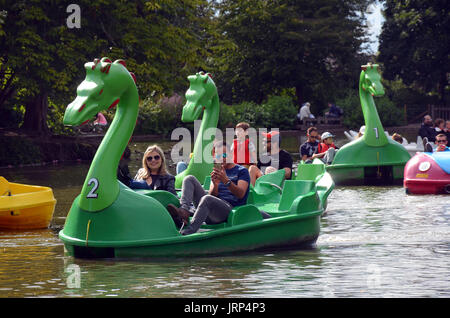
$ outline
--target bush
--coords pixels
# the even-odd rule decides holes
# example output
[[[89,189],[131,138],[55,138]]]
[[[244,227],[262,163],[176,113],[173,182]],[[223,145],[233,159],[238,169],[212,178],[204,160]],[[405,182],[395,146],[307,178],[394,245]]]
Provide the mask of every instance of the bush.
[[[170,134],[173,129],[181,124],[181,117],[184,100],[180,99],[171,100],[171,98],[167,99],[163,98],[156,102],[150,97],[140,102],[138,120],[135,130],[135,133],[142,134],[157,134],[167,136]]]
[[[342,121],[343,125],[350,129],[358,129],[365,124],[360,101],[359,94],[352,91],[344,98],[336,100],[336,104],[344,110]],[[375,103],[381,122],[384,127],[406,125],[402,108],[396,106],[394,102],[390,100],[387,96],[374,99]]]
[[[218,128],[234,127],[238,122],[247,122],[254,128],[278,128],[281,130],[294,128],[296,119],[297,110],[293,102],[291,97],[285,96],[270,96],[267,101],[261,104],[257,104],[253,102],[244,102],[235,105],[229,106],[222,103],[221,108]]]

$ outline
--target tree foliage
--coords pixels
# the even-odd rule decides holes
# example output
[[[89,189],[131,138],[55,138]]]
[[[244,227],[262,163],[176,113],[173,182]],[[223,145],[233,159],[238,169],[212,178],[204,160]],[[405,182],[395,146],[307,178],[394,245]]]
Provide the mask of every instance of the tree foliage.
[[[355,80],[355,66],[358,71],[360,64],[357,58],[360,52],[361,44],[367,39],[363,23],[364,17],[361,13],[371,1],[341,0],[318,0],[314,1],[302,0],[251,1],[241,0],[223,0],[217,4],[219,12],[216,24],[218,36],[217,44],[211,48],[214,53],[213,67],[220,78],[221,92],[229,98],[227,102],[250,100],[261,102],[266,96],[284,88],[295,88],[299,103],[308,98],[317,98],[320,93],[338,87],[341,81],[345,82],[350,76]]]
[[[387,79],[392,80],[398,77],[407,85],[412,85],[426,93],[437,94],[443,103],[445,100],[445,96],[448,89],[448,75],[450,71],[450,2],[445,0],[390,0],[385,2],[385,20],[380,38],[380,54],[378,58],[384,65],[383,76]]]
[[[77,2],[81,10],[81,28],[69,28],[66,21],[70,14],[66,10],[70,2],[61,0],[1,0],[0,7],[5,9],[6,13],[2,16],[0,34],[0,108],[5,106],[5,101],[15,93],[19,103],[25,105],[24,127],[44,134],[48,132],[46,122],[48,99],[61,103],[66,103],[70,101],[76,86],[84,76],[84,63],[97,57],[107,56],[113,59],[121,58],[127,61],[129,69],[137,75],[140,94],[149,94],[154,91],[161,93],[169,92],[190,73],[199,68],[204,63],[206,52],[204,48],[202,31],[208,15],[208,3],[204,0],[165,1],[161,0],[144,1],[140,0],[130,2],[110,0],[95,1],[81,0]]]

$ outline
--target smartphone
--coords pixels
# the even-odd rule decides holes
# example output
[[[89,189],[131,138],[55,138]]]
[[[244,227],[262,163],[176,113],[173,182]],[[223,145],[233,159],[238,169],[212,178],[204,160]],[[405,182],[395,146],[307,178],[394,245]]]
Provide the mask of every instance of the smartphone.
[[[222,164],[220,163],[214,163],[214,168],[218,170],[222,170]]]

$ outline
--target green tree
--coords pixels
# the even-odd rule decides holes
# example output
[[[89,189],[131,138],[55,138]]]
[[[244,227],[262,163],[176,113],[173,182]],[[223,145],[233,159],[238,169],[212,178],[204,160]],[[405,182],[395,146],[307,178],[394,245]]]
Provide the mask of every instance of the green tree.
[[[320,95],[337,87],[343,82],[347,84],[349,77],[354,82],[361,65],[357,58],[360,53],[361,45],[366,39],[363,13],[370,1],[344,0],[280,0],[268,1],[224,0],[217,3],[218,15],[216,23],[218,44],[211,47],[214,57],[212,64],[217,71],[221,93],[225,102],[232,103],[244,100],[252,100],[259,103],[269,95],[285,88],[295,88],[298,103],[302,103],[305,99]]]
[[[81,28],[69,28],[66,22],[71,13],[66,11],[69,2],[61,0],[0,0],[0,7],[6,11],[0,22],[0,108],[4,106],[5,96],[11,96],[15,91],[18,103],[22,103],[26,107],[22,128],[45,135],[49,133],[46,121],[49,99],[58,104],[64,104],[70,101],[76,86],[84,76],[84,63],[97,57],[107,56],[113,59],[123,58],[127,61],[128,69],[136,74],[140,93],[146,95],[153,92],[162,93],[169,92],[178,86],[180,81],[186,82],[186,75],[202,66],[206,52],[202,41],[204,37],[202,32],[207,29],[202,26],[209,21],[209,6],[206,0],[165,1],[161,0],[144,1],[138,0],[129,2],[109,0],[95,1],[81,0],[77,2],[81,10]]]
[[[379,55],[378,60],[384,64],[383,75],[388,80],[399,78],[407,85],[411,85],[425,93],[437,94],[442,103],[446,103],[446,94],[449,88],[448,75],[450,71],[450,36],[449,32],[450,26],[450,2],[445,0],[391,0],[385,2],[385,20],[380,37]]]

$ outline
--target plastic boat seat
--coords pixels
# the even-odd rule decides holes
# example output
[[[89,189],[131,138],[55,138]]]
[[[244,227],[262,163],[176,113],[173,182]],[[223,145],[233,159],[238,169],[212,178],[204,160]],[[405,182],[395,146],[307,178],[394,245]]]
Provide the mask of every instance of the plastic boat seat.
[[[315,182],[310,180],[286,180],[283,191],[278,208],[278,211],[283,212],[289,211],[295,199],[299,197],[307,194],[311,192],[315,191]]]
[[[316,164],[312,163],[314,164],[299,164],[298,167],[297,171],[296,180],[308,180],[315,181],[326,172],[325,165],[323,164]]]
[[[245,206],[240,206],[232,209],[229,214],[227,222],[227,226],[235,226],[237,225],[260,221],[264,218],[257,207],[253,205],[243,205]]]
[[[161,203],[166,208],[168,204],[172,204],[178,207],[180,206],[180,203],[178,198],[170,192],[162,190],[136,190],[135,192],[139,193],[143,195],[151,197],[155,199]]]
[[[203,184],[203,187],[205,190],[209,190],[211,183],[211,176],[206,176]]]
[[[284,169],[281,169],[269,174],[264,175],[257,179],[255,183],[254,190],[257,194],[262,195],[269,194],[275,192],[280,192],[281,187],[282,188],[285,177],[285,173]]]

